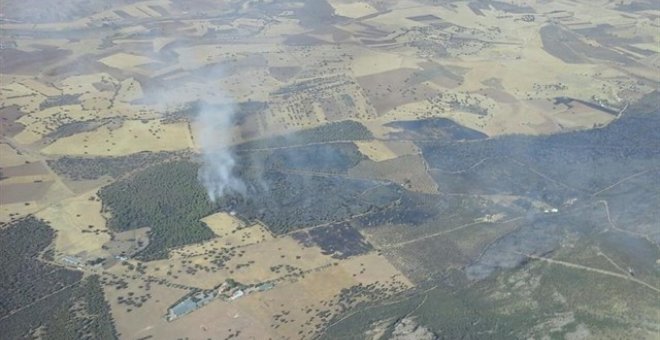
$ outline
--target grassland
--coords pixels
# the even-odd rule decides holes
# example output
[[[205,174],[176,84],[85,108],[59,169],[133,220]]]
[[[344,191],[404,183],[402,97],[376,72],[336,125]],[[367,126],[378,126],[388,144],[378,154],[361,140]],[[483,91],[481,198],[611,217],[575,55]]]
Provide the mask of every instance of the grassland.
[[[0,3],[0,239],[2,244],[0,333],[9,338],[222,338],[396,338],[400,336],[454,338],[652,338],[658,331],[656,298],[658,277],[658,129],[658,7],[651,0],[619,1],[353,1],[339,0],[281,1],[63,1],[7,0]],[[232,107],[231,128],[221,132],[235,161],[233,172],[247,188],[212,202],[198,179],[201,148],[199,110],[222,113]],[[228,279],[246,285],[246,295],[236,300],[219,299],[170,323],[163,318],[170,306],[187,294],[217,288]],[[274,284],[271,290],[255,289],[263,283]]]

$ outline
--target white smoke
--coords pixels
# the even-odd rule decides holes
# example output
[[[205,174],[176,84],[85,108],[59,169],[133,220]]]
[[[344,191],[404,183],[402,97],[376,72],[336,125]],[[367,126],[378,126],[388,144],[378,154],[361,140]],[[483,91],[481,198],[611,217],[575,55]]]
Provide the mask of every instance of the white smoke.
[[[214,202],[227,193],[232,192],[244,194],[246,190],[245,184],[233,173],[236,162],[230,147],[232,138],[233,122],[235,111],[233,105],[229,104],[214,106],[202,105],[199,110],[196,121],[198,142],[201,148],[203,164],[199,172],[199,179],[207,190],[210,200]]]

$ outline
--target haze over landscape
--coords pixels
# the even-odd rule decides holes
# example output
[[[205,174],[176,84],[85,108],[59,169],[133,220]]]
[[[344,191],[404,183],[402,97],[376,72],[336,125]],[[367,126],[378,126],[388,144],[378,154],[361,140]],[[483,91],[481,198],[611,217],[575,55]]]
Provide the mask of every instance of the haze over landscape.
[[[242,0],[232,1],[189,0],[2,0],[0,8],[0,339],[660,339],[660,3],[652,0],[363,0]]]

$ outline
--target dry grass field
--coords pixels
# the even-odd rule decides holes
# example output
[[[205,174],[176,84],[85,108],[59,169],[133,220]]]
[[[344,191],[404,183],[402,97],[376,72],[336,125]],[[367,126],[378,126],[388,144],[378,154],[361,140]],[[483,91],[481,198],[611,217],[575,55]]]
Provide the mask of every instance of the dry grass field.
[[[113,156],[125,155],[145,151],[171,151],[180,150],[192,147],[192,137],[187,123],[164,124],[158,121],[124,121],[120,127],[114,128],[103,126],[94,131],[81,133],[68,137],[61,138],[44,148],[42,152],[48,155],[80,155]]]
[[[475,261],[497,239],[521,226],[499,221],[524,205],[542,211],[574,203],[550,203],[518,193],[444,192],[438,175],[460,177],[468,184],[511,175],[503,171],[485,179],[471,172],[487,158],[455,171],[432,170],[423,143],[470,143],[513,135],[540,136],[605,127],[627,115],[630,104],[657,89],[660,78],[660,11],[643,1],[443,1],[411,0],[228,1],[180,0],[47,2],[6,0],[0,6],[0,227],[30,215],[45,220],[54,231],[52,264],[100,275],[119,339],[311,339],[322,335],[327,326],[362,302],[370,302],[417,291],[427,268],[460,271]],[[166,160],[187,160],[198,166],[208,148],[224,151],[246,141],[278,144],[258,147],[263,154],[240,154],[239,162],[255,162],[241,169],[250,175],[271,170],[272,182],[296,190],[322,178],[329,187],[371,182],[357,198],[338,190],[330,195],[365,204],[390,199],[373,193],[387,192],[392,202],[354,213],[353,206],[338,205],[336,210],[347,210],[346,220],[327,222],[325,207],[308,207],[326,192],[270,196],[283,205],[298,205],[293,211],[321,224],[307,226],[306,233],[319,232],[333,246],[348,241],[325,230],[345,225],[364,241],[365,251],[347,256],[295,237],[296,218],[287,219],[285,234],[266,223],[267,207],[254,205],[250,220],[231,212],[241,199],[213,203],[192,220],[203,222],[203,241],[168,247],[163,258],[144,261],[138,256],[158,234],[159,223],[128,230],[108,227],[107,201],[100,201],[100,190]],[[247,285],[274,284],[271,290],[253,292],[231,302],[219,299],[171,322],[164,317],[169,307],[190,292],[216,288],[228,279]],[[407,194],[433,198],[435,208],[458,196],[461,202],[431,224],[402,225],[388,213],[401,207]],[[298,139],[277,137],[348,121],[361,123],[359,136],[344,136],[341,129]],[[480,219],[451,229],[449,219],[477,201]],[[199,132],[214,129],[227,145],[205,145]],[[225,115],[215,127],[198,119],[201,110]],[[645,173],[640,173],[604,186],[604,193]],[[539,170],[534,174],[556,184],[563,181]],[[190,202],[168,202],[158,208],[173,210]],[[296,148],[303,144],[320,148],[308,155]],[[611,228],[626,214],[612,210]],[[385,334],[387,324],[373,324],[374,333]],[[298,161],[296,173],[281,170]],[[495,204],[507,213],[489,214]],[[465,284],[443,276],[447,284]],[[81,261],[75,265],[65,262],[72,257]],[[321,164],[307,164],[307,157]]]
[[[54,248],[56,253],[64,255],[83,255],[91,260],[94,256],[107,257],[107,252],[102,249],[102,245],[110,240],[110,236],[106,227],[106,221],[101,212],[101,203],[94,191],[79,196],[64,200],[57,204],[52,205],[37,213],[36,216],[45,220],[57,231],[57,236],[54,243]]]

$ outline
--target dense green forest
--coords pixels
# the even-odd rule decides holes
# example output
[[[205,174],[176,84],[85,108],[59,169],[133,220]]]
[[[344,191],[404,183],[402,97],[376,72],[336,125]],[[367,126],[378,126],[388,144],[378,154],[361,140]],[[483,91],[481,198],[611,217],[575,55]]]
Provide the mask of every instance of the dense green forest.
[[[3,279],[0,285],[0,337],[4,339],[31,339],[37,337],[44,339],[117,339],[109,307],[105,300],[98,276],[90,276],[83,279],[81,272],[69,270],[40,259],[41,254],[49,247],[55,236],[54,231],[43,221],[30,216],[18,221],[13,222],[0,231],[0,275]]]
[[[137,256],[146,260],[168,257],[166,251],[170,248],[199,242],[212,238],[214,234],[200,219],[214,212],[214,205],[209,201],[206,191],[197,179],[198,165],[191,162],[179,161],[165,163],[153,166],[130,177],[107,186],[99,191],[99,195],[103,202],[103,210],[112,214],[108,221],[108,227],[116,231],[122,231],[145,227],[151,227],[149,245]]]
[[[79,281],[82,275],[80,272],[74,271],[51,265],[42,261],[38,257],[51,243],[55,236],[54,231],[44,222],[34,217],[30,216],[12,223],[0,230],[0,275],[3,279],[0,285],[0,317],[6,316],[11,312]]]
[[[129,172],[155,164],[171,158],[181,157],[185,157],[185,152],[166,152],[141,152],[125,156],[109,157],[78,157],[66,156],[53,160],[47,160],[48,165],[58,174],[73,180],[92,180],[97,179],[103,176],[108,176],[116,178],[121,176]]]
[[[98,276],[94,275],[86,278],[69,294],[68,299],[59,304],[52,310],[51,315],[44,324],[45,335],[44,339],[54,340],[69,339],[116,339],[118,338],[110,312],[110,307],[104,297],[100,281]]]

